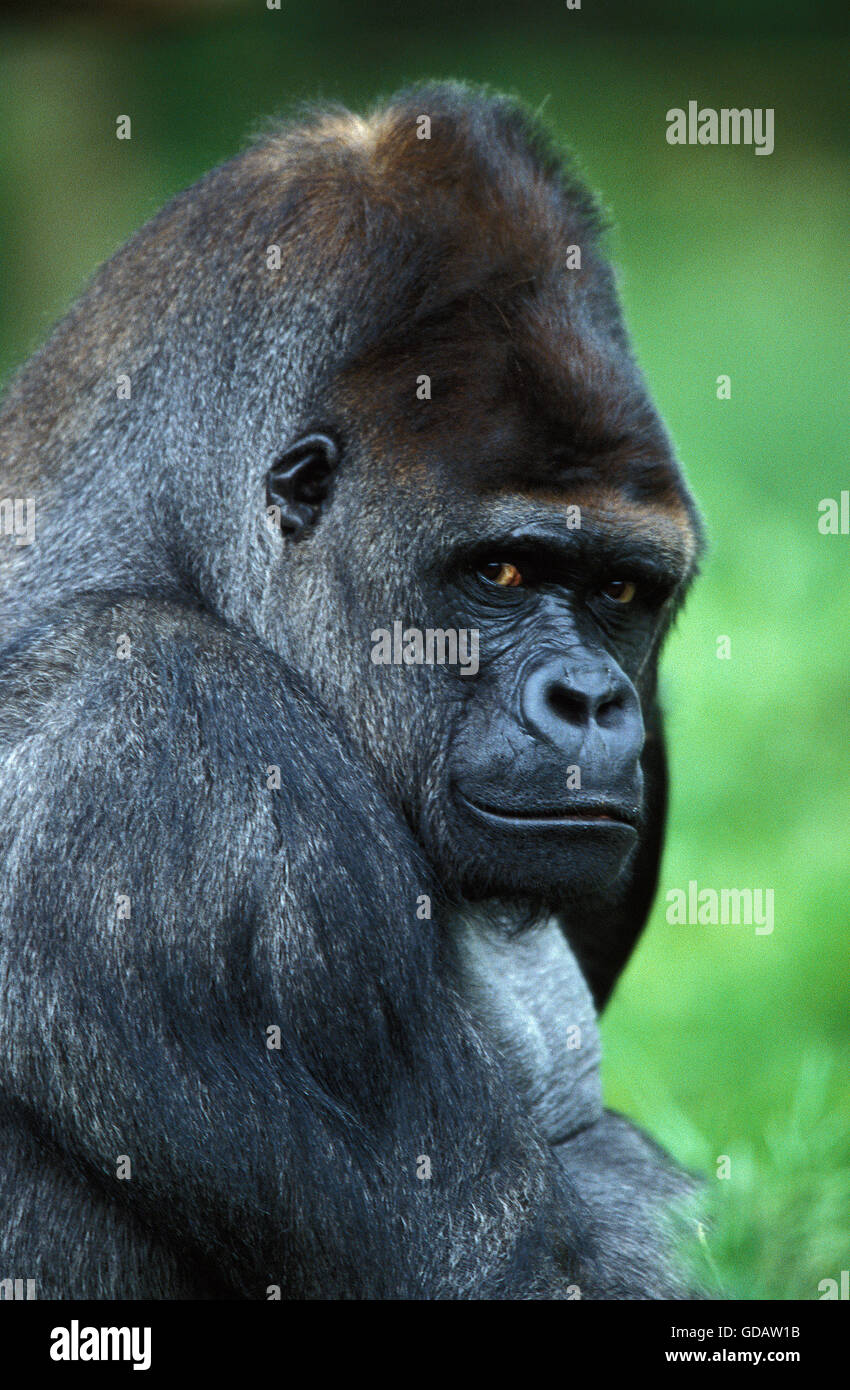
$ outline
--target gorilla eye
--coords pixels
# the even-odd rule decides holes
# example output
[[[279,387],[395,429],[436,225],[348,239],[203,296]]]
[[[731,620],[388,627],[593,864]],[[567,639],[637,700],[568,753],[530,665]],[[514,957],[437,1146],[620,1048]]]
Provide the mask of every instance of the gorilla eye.
[[[523,577],[517,566],[509,562],[494,560],[481,565],[478,572],[488,582],[504,587],[517,587],[523,585]]]
[[[637,585],[633,582],[626,580],[615,580],[604,586],[600,592],[611,600],[621,604],[628,604],[634,599]]]

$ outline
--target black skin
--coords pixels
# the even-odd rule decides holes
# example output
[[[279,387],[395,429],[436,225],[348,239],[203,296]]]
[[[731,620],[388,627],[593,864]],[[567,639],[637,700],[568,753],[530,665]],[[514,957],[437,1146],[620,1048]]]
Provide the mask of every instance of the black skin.
[[[457,749],[454,786],[464,841],[484,860],[495,854],[503,861],[533,856],[540,896],[561,901],[571,938],[599,1008],[603,1007],[635,941],[654,892],[663,838],[666,784],[659,710],[651,695],[642,699],[633,680],[658,638],[665,592],[635,597],[627,610],[603,588],[573,587],[553,567],[534,569],[510,543],[493,551],[514,556],[528,586],[486,598],[476,624],[486,633],[488,620],[495,631],[483,649],[502,653],[489,666],[479,697],[471,707]],[[569,789],[569,769],[580,768],[581,788]],[[577,546],[568,531],[560,539],[567,557]],[[619,879],[622,887],[612,895],[611,884]],[[648,730],[642,709],[648,708]]]
[[[693,1184],[659,1148],[600,1103],[596,1034],[583,971],[599,1005],[606,999],[644,922],[657,878],[667,788],[655,687],[657,654],[695,569],[700,523],[629,350],[592,201],[516,104],[449,84],[400,95],[366,138],[343,112],[320,113],[207,176],[121,250],[13,385],[0,414],[1,495],[37,498],[37,543],[0,547],[0,855],[8,877],[0,908],[0,1277],[36,1278],[38,1297],[117,1298],[332,1298],[676,1298],[692,1296],[659,1220]],[[588,1066],[556,1105],[528,1067],[501,971],[487,973],[487,949],[505,935],[544,948],[505,957],[557,1053],[565,1025],[582,1015]],[[398,619],[418,628],[466,627],[480,632],[480,670],[373,664],[370,634]],[[582,243],[582,275],[564,280],[561,246]],[[433,141],[424,151],[414,132],[421,110],[433,113]],[[435,388],[426,408],[410,405],[423,372]],[[132,397],[115,402],[114,372],[132,378]],[[282,271],[268,272],[266,249],[283,246]]]
[[[526,533],[519,541],[485,542],[486,548],[522,582],[507,588],[487,576],[501,565],[485,559],[464,592],[465,610],[482,633],[488,668],[466,713],[451,769],[458,825],[472,863],[496,856],[520,869],[523,856],[534,855],[540,894],[550,900],[567,884],[569,895],[580,901],[633,859],[644,817],[641,757],[645,735],[640,698],[632,681],[654,643],[664,594],[622,601],[619,565],[583,533],[579,541],[549,527],[545,542]],[[570,789],[569,768],[580,770],[580,788]]]

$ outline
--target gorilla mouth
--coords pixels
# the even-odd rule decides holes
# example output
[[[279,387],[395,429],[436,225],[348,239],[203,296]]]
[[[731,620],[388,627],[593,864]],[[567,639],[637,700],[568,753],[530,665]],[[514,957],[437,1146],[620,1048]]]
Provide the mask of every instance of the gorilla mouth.
[[[577,825],[592,824],[637,830],[638,814],[634,807],[618,803],[599,801],[584,803],[572,803],[566,806],[554,807],[507,807],[473,801],[458,791],[457,795],[463,804],[477,816],[491,823],[534,825]]]

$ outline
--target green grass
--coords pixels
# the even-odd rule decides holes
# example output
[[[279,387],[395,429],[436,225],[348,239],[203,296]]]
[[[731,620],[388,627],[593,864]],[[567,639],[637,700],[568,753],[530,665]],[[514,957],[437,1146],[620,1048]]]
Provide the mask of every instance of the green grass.
[[[823,1297],[828,1279],[839,1283],[848,1255],[847,1228],[850,1205],[850,1149],[846,1103],[838,1103],[833,1060],[824,1053],[813,1052],[804,1058],[791,1093],[791,1105],[761,1114],[757,1134],[742,1135],[732,1143],[726,1156],[713,1155],[708,1140],[695,1135],[689,1122],[670,1114],[667,1121],[668,1134],[675,1135],[678,1124],[681,1148],[692,1150],[695,1163],[711,1176],[704,1204],[704,1247],[694,1266],[717,1296],[767,1300]]]

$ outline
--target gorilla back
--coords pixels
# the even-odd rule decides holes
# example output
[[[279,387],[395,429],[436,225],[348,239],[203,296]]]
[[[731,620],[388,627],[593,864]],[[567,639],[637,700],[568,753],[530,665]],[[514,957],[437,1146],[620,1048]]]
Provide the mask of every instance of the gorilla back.
[[[35,1277],[39,1297],[288,1298],[688,1297],[671,1251],[670,1207],[692,1184],[654,1145],[600,1103],[596,1017],[641,930],[655,887],[667,799],[662,730],[655,697],[656,656],[697,566],[699,519],[627,342],[593,200],[516,103],[450,84],[410,90],[364,119],[326,108],[281,129],[177,198],[114,257],[12,385],[0,415],[1,496],[35,503],[34,543],[0,538],[0,844],[8,885],[1,905],[0,1278]],[[475,633],[480,659],[463,667],[442,659],[458,632]]]

